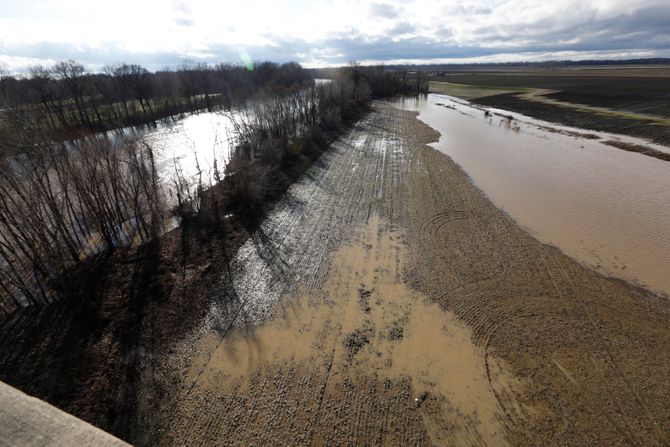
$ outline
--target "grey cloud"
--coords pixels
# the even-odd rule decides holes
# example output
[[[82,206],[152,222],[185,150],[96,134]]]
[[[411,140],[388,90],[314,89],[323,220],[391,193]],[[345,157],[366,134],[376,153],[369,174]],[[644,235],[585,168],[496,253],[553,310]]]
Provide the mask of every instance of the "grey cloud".
[[[406,21],[398,22],[391,28],[390,28],[388,32],[391,37],[395,35],[410,34],[416,32],[416,27],[410,23]]]
[[[483,15],[491,14],[492,13],[492,9],[487,7],[473,7],[472,10],[472,14]]]
[[[393,20],[385,35],[372,38],[363,34],[363,30],[337,33],[316,42],[271,35],[263,35],[274,44],[251,46],[244,48],[255,60],[314,62],[337,64],[357,60],[386,61],[400,59],[426,60],[448,58],[471,58],[516,53],[558,54],[565,51],[586,53],[605,52],[647,51],[653,55],[667,55],[670,51],[670,30],[667,19],[670,15],[670,4],[641,8],[602,19],[587,9],[581,15],[549,17],[521,24],[505,23],[474,29],[475,41],[459,42],[445,20],[446,27],[436,30],[437,35],[427,38],[419,36],[420,24],[402,19]],[[240,62],[237,46],[228,45],[224,42],[212,44],[201,50],[200,57],[173,51],[154,53],[128,51],[117,43],[108,42],[96,47],[47,42],[16,44],[3,43],[0,53],[11,56],[49,60],[76,59],[91,67],[122,61],[141,64],[151,69],[178,64],[187,58],[205,62]],[[387,18],[398,13],[390,4],[376,3],[371,7],[377,16]],[[193,21],[181,8],[174,22],[182,26],[193,26]],[[175,9],[180,8],[179,2],[174,2]]]
[[[159,69],[165,66],[180,64],[187,56],[178,52],[131,52],[114,42],[107,42],[95,47],[83,45],[75,46],[63,43],[39,42],[40,43],[22,44],[7,46],[5,54],[13,56],[41,60],[47,65],[50,61],[72,59],[81,62],[91,70],[97,70],[105,64],[124,62],[140,64],[153,70]],[[22,70],[28,67],[17,67]]]
[[[455,14],[462,16],[483,15],[492,13],[492,9],[488,7],[480,7],[468,6],[460,4],[454,8],[449,11],[450,13]]]
[[[587,14],[580,20],[574,23],[563,23],[560,17],[551,17],[521,26],[517,24],[503,24],[493,27],[481,27],[474,30],[479,42],[501,49],[507,47],[507,50],[520,51],[527,49],[546,49],[554,51],[611,50],[667,48],[670,35],[667,19],[670,15],[670,3],[666,6],[661,6],[644,8],[624,14],[617,15],[611,18],[599,20],[594,14]]]
[[[176,25],[181,26],[193,26],[194,22],[192,18],[192,11],[190,7],[182,1],[178,0],[172,1],[172,8],[174,15],[174,21]]]
[[[194,21],[192,19],[186,18],[177,18],[176,17],[175,22],[178,26],[192,26],[194,25]]]
[[[389,18],[395,18],[400,14],[396,7],[390,4],[384,3],[371,3],[369,8],[371,16],[376,17]]]

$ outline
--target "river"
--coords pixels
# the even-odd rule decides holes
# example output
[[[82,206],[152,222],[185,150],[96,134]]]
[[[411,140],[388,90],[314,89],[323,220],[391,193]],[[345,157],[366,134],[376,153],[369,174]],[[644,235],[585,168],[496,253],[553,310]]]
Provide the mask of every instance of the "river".
[[[138,138],[151,146],[155,153],[157,169],[162,182],[171,186],[175,175],[175,165],[180,169],[184,177],[193,182],[197,181],[198,171],[198,163],[203,173],[203,181],[208,180],[213,174],[215,159],[222,174],[226,161],[229,157],[234,133],[230,117],[237,112],[203,112],[185,116],[181,119],[158,122],[155,126],[141,126],[124,128],[118,131],[108,132],[108,136],[117,141],[121,136]]]
[[[441,137],[433,146],[453,159],[465,170],[475,184],[500,208],[541,241],[555,246],[571,257],[607,275],[621,278],[662,294],[670,295],[670,163],[605,145],[603,141],[616,138],[627,141],[636,141],[632,138],[569,128],[533,119],[519,114],[490,109],[488,114],[478,106],[446,95],[430,94],[425,98],[394,101],[396,107],[419,112],[418,118],[441,133]],[[638,144],[650,145],[637,139]]]

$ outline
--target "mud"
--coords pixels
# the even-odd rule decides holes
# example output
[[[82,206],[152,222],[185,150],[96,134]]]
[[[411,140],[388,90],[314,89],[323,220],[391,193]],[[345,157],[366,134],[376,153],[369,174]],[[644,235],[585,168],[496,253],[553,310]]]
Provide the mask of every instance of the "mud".
[[[170,351],[184,371],[180,390],[164,410],[162,427],[155,435],[155,443],[165,445],[664,445],[670,434],[670,392],[664,379],[670,376],[670,310],[667,301],[621,281],[605,278],[532,238],[486,198],[450,158],[427,145],[440,136],[416,118],[416,114],[380,104],[345,137],[298,183],[232,262],[233,282],[221,278],[219,297],[200,327]]]
[[[361,442],[393,443],[398,439],[409,445],[456,443],[460,445],[480,443],[502,445],[505,441],[497,413],[497,402],[487,380],[483,351],[473,344],[469,329],[424,296],[407,288],[401,278],[404,267],[404,241],[374,216],[355,238],[335,252],[327,278],[322,288],[301,291],[286,297],[276,316],[263,325],[234,330],[224,338],[212,334],[204,338],[188,377],[196,382],[188,397],[199,399],[207,395],[229,396],[236,395],[256,409],[255,420],[278,421],[277,425],[259,433],[252,433],[240,428],[220,440],[221,446],[234,441],[244,445],[252,439],[263,444],[278,442],[291,445],[308,441],[328,445],[357,439]],[[389,417],[386,406],[392,403],[394,426],[405,428],[400,433],[373,425]],[[305,425],[288,434],[285,429],[297,414]],[[235,414],[219,418],[216,425],[226,430]],[[367,425],[363,431],[356,418],[359,411],[366,411]],[[177,439],[192,439],[192,434],[179,425]],[[497,369],[498,380],[510,383],[504,370]],[[307,427],[318,429],[309,439],[302,438]],[[278,380],[283,384],[268,394],[268,385]],[[361,290],[369,297],[369,304],[360,302]]]

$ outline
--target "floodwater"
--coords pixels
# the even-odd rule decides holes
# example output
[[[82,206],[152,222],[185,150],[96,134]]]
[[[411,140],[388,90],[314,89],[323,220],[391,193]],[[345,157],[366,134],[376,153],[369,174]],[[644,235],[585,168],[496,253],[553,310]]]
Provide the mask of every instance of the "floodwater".
[[[286,382],[288,374],[305,374],[309,381],[312,393],[325,389],[324,401],[337,402],[343,397],[338,383],[356,383],[362,376],[389,383],[399,383],[404,379],[411,379],[413,395],[403,405],[411,413],[428,399],[440,410],[420,413],[433,444],[473,445],[475,439],[491,445],[506,445],[493,386],[523,387],[508,371],[504,361],[491,357],[485,360],[483,351],[473,344],[471,331],[453,315],[406,286],[401,279],[404,268],[404,242],[400,234],[388,229],[388,224],[374,214],[366,226],[355,231],[355,240],[342,246],[334,252],[328,278],[322,288],[301,290],[284,300],[275,317],[261,326],[237,328],[223,338],[212,332],[202,342],[188,376],[202,390],[213,390],[220,395],[239,394],[240,399],[254,401],[258,392],[268,380],[278,383]],[[356,392],[365,403],[345,402],[346,407],[372,406],[376,396],[362,385]],[[313,395],[295,397],[288,388],[284,397],[289,402],[298,400],[301,406],[310,406]]]
[[[488,114],[481,108],[462,100],[445,95],[429,94],[427,98],[399,100],[393,103],[396,107],[419,112],[418,118],[441,133],[441,138],[432,146],[449,156],[465,170],[477,186],[499,207],[540,240],[558,247],[565,253],[605,274],[630,281],[661,294],[670,294],[670,163],[636,153],[627,152],[604,144],[606,140],[617,139],[652,146],[646,142],[627,137],[569,128],[533,119],[519,114],[493,109]]]
[[[176,204],[175,181],[184,181],[193,189],[201,179],[204,186],[214,183],[215,160],[221,177],[223,177],[226,162],[234,145],[232,120],[235,112],[202,112],[175,119],[162,121],[155,124],[122,128],[105,134],[113,144],[122,144],[129,139],[137,139],[148,144],[154,152],[158,174],[168,205]],[[86,240],[81,249],[81,256],[85,258],[104,249],[101,237],[95,231],[86,235]],[[125,244],[133,241],[137,242],[137,225],[134,219],[120,225],[120,235],[119,244]],[[171,215],[162,222],[164,233],[179,225],[179,219]]]
[[[229,157],[233,141],[233,131],[231,118],[237,112],[202,112],[196,114],[188,115],[178,120],[161,122],[154,126],[141,126],[125,128],[108,134],[111,138],[124,137],[136,137],[150,145],[154,151],[156,157],[158,173],[163,182],[170,184],[175,177],[176,169],[180,170],[180,175],[192,182],[197,182],[198,170],[198,164],[203,174],[203,182],[207,182],[213,174],[215,159],[219,170],[223,175],[223,169],[226,161]]]

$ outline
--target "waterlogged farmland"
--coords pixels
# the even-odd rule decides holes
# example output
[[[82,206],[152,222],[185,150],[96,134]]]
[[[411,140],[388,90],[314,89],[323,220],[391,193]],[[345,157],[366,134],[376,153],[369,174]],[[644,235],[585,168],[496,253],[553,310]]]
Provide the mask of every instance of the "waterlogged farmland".
[[[85,5],[81,2],[0,0],[0,344],[0,446],[145,446],[166,447],[301,446],[396,447],[670,446],[670,115],[670,0],[590,2],[464,1],[413,1],[243,2],[235,4],[189,0]]]
[[[87,213],[96,216],[95,198],[113,213],[98,223],[103,231],[130,218],[111,198],[137,197],[130,216],[146,216],[147,237],[136,247],[110,255],[89,278],[97,296],[67,299],[34,313],[20,311],[0,333],[7,342],[0,359],[3,380],[52,402],[130,442],[141,445],[659,445],[668,436],[668,390],[662,380],[670,371],[668,320],[668,301],[625,281],[607,278],[582,264],[663,291],[668,214],[663,202],[669,162],[622,148],[649,144],[631,137],[572,129],[436,94],[402,101],[390,92],[373,101],[366,84],[333,81],[330,88],[272,98],[250,113],[201,113],[152,127],[126,129],[116,144],[86,146],[84,139],[77,159],[47,151],[65,185],[87,200],[90,187],[81,179],[99,179]],[[181,228],[157,234],[165,205],[157,191],[168,195],[188,180],[189,198],[208,199],[192,207],[181,192]],[[61,202],[38,187],[50,176],[47,163],[30,184],[57,210]],[[37,331],[50,336],[35,349],[20,342]],[[371,73],[369,86],[379,91],[386,83]],[[224,178],[207,190],[220,165]],[[543,241],[558,246],[580,264]],[[38,371],[40,376],[22,375],[21,371]],[[240,144],[231,152],[231,137]],[[663,155],[665,147],[649,147]]]
[[[670,277],[666,274],[670,260],[670,207],[666,203],[666,194],[670,187],[670,163],[637,153],[620,150],[612,144],[643,146],[659,153],[670,154],[669,148],[626,136],[560,126],[506,110],[484,107],[447,95],[431,94],[425,99],[404,99],[393,103],[398,107],[419,112],[419,118],[441,133],[440,140],[434,146],[459,163],[476,183],[496,204],[543,241],[555,245],[574,258],[607,274],[639,284],[659,293],[670,293]],[[238,112],[203,112],[150,127],[125,128],[121,135],[131,135],[150,145],[156,154],[158,171],[169,197],[177,173],[194,185],[198,180],[199,172],[208,180],[216,168],[220,170],[230,155],[234,134],[233,122]]]
[[[657,379],[667,375],[670,358],[658,346],[667,343],[667,305],[625,282],[607,279],[530,236],[472,185],[467,173],[449,157],[425,144],[437,142],[441,135],[411,113],[379,102],[293,186],[231,261],[232,277],[223,275],[214,289],[218,294],[201,325],[172,346],[171,356],[182,369],[182,383],[169,405],[161,409],[157,445],[228,445],[231,438],[236,445],[543,445],[628,445],[628,432],[642,443],[660,443],[667,432],[667,387]]]

